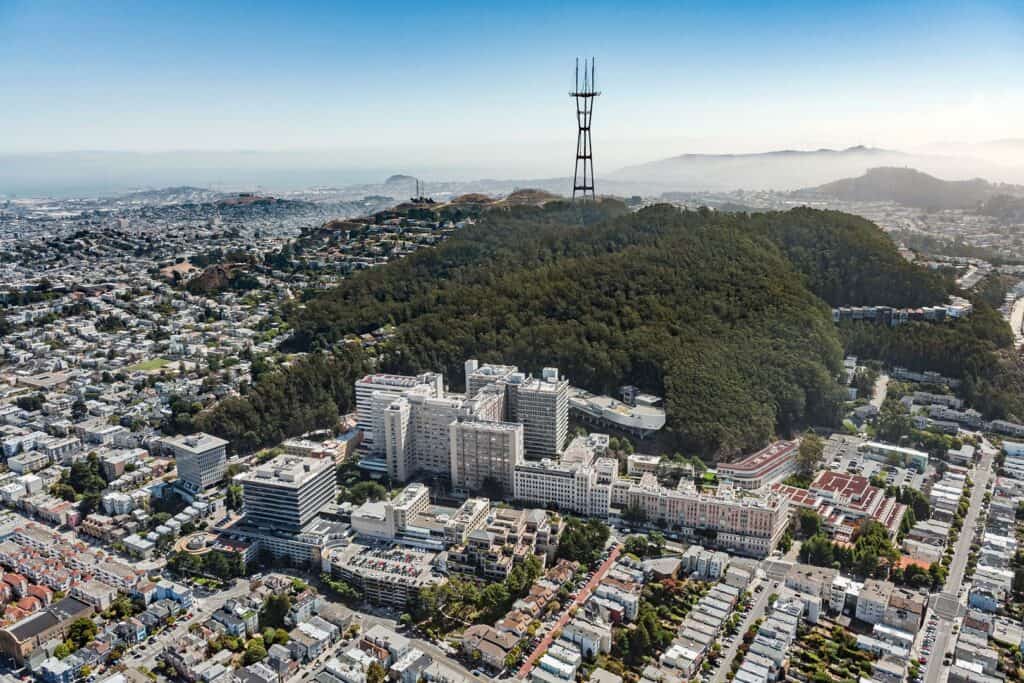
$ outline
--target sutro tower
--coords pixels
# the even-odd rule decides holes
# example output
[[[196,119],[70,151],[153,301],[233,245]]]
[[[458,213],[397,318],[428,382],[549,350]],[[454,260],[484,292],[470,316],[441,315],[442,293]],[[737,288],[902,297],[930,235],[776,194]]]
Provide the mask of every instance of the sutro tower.
[[[594,98],[601,94],[596,88],[594,59],[584,60],[581,74],[579,57],[576,61],[575,88],[569,95],[575,98],[577,110],[578,134],[572,198],[576,199],[578,192],[583,199],[589,197],[595,200],[594,177],[591,136],[591,122]]]

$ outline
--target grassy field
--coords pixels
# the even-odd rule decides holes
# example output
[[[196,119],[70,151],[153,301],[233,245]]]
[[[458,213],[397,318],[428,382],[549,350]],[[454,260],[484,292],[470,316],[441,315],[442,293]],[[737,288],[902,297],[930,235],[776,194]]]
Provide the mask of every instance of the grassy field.
[[[169,360],[162,358],[153,358],[128,367],[127,370],[131,372],[139,371],[148,372],[153,372],[159,370],[169,364]]]

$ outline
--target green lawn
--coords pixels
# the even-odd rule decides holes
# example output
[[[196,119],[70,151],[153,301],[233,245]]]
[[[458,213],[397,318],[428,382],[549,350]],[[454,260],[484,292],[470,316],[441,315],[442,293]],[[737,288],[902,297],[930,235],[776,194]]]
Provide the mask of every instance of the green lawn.
[[[153,358],[128,367],[127,370],[132,372],[136,371],[151,372],[158,370],[169,364],[169,360],[162,358]]]

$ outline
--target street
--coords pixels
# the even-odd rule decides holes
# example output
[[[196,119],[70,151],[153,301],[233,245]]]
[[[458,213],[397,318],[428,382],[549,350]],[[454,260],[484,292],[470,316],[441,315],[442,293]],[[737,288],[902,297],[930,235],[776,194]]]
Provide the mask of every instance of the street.
[[[518,678],[525,678],[535,663],[551,645],[555,633],[560,632],[572,616],[573,608],[584,604],[603,577],[614,564],[622,549],[621,545],[615,544],[608,556],[585,586],[581,588],[574,601],[565,607],[556,624],[550,628],[539,644],[526,659],[517,673]]]
[[[877,378],[873,390],[873,395],[869,403],[879,409],[880,409],[885,400],[890,379],[889,375],[888,375],[883,372]]]
[[[174,625],[158,634],[154,643],[144,643],[146,650],[142,651],[142,644],[136,646],[122,659],[125,666],[131,668],[143,667],[151,671],[156,664],[157,658],[166,646],[170,645],[186,633],[192,623],[203,623],[227,601],[234,598],[240,598],[250,593],[250,581],[238,578],[232,586],[211,596],[194,598],[193,604],[188,611],[193,614],[192,618],[179,618]]]
[[[943,660],[955,639],[952,629],[959,616],[960,606],[960,598],[958,592],[962,585],[971,545],[979,515],[983,507],[983,501],[987,485],[992,475],[992,464],[996,449],[983,439],[981,447],[982,456],[979,464],[972,470],[974,486],[970,500],[970,505],[960,533],[943,592],[932,597],[930,609],[938,618],[936,640],[932,645],[924,675],[925,683],[940,683],[948,673],[948,667],[943,665]]]
[[[768,605],[768,598],[777,591],[774,587],[777,581],[769,577],[760,583],[764,587],[759,595],[755,593],[755,600],[750,611],[741,623],[733,642],[724,650],[711,679],[711,683],[724,683],[726,676],[731,670],[730,664],[736,656],[739,647],[746,632],[757,620],[765,615]],[[798,556],[801,545],[799,541],[795,541],[790,549],[783,557],[784,561],[794,562]]]
[[[755,595],[755,600],[750,611],[741,623],[732,643],[723,650],[717,666],[711,679],[711,683],[724,683],[726,676],[731,670],[730,665],[737,653],[739,647],[743,640],[743,635],[754,623],[758,619],[764,616],[768,605],[768,599],[775,590],[771,587],[775,584],[769,578],[761,583],[764,587],[760,593]]]

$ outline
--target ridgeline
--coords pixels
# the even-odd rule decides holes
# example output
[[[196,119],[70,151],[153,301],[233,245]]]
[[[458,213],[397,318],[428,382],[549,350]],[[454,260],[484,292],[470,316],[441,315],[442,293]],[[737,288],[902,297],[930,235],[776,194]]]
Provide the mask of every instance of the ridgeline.
[[[666,397],[670,431],[680,447],[724,457],[761,445],[775,433],[788,433],[807,424],[835,423],[843,393],[836,382],[843,354],[839,335],[831,320],[829,305],[870,303],[914,307],[944,300],[949,285],[938,276],[903,261],[886,235],[866,220],[845,214],[804,209],[752,215],[680,210],[663,204],[632,214],[620,203],[608,200],[580,207],[562,202],[482,212],[479,221],[439,247],[355,276],[288,313],[294,333],[285,346],[294,351],[338,350],[347,337],[393,323],[399,334],[382,346],[381,369],[396,372],[443,371],[454,385],[462,381],[462,362],[469,357],[514,363],[531,370],[557,365],[575,384],[594,391],[610,391],[630,382]]]

